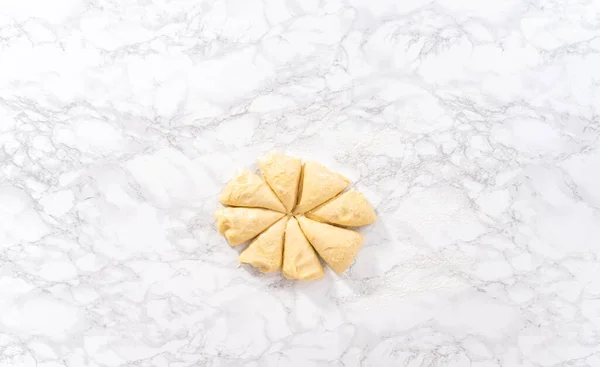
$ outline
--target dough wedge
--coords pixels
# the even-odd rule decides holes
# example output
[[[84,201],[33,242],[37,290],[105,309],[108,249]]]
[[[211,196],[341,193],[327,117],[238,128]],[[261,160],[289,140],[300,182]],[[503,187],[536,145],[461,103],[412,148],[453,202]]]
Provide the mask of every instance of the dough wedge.
[[[292,217],[288,220],[285,232],[285,238],[283,262],[283,276],[289,279],[296,279],[309,280],[322,278],[324,275],[323,267],[314,250],[304,235],[296,219]]]
[[[362,226],[370,224],[376,221],[376,215],[373,209],[362,193],[353,190],[349,190],[341,194],[306,213],[305,216],[316,221],[345,226]]]
[[[218,232],[225,236],[231,246],[237,246],[255,237],[261,232],[285,215],[282,213],[260,208],[247,208],[227,207],[215,212],[215,217],[217,221]]]
[[[328,265],[338,274],[342,274],[352,263],[363,243],[364,237],[358,232],[315,221],[300,215],[298,221],[304,234],[311,244]]]
[[[226,186],[218,199],[222,204],[239,207],[253,207],[269,209],[285,213],[286,209],[268,185],[256,174],[248,170],[241,170]]]
[[[330,170],[321,164],[311,161],[307,161],[304,166],[298,197],[298,203],[294,211],[295,214],[302,214],[329,200],[342,191],[350,184],[349,180],[343,176]]]
[[[284,216],[255,238],[246,249],[242,252],[238,258],[238,262],[249,264],[257,268],[263,273],[274,272],[281,269],[282,263],[284,239],[284,235],[288,218]]]
[[[293,208],[296,202],[299,181],[302,168],[301,160],[296,158],[276,153],[270,153],[260,158],[258,162],[261,173],[270,187],[279,199],[284,207],[286,212],[290,212]]]

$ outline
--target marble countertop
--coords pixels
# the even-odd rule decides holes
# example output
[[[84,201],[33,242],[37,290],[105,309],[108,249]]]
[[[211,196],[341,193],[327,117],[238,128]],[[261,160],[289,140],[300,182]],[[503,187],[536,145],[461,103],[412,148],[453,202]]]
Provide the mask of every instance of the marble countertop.
[[[484,367],[600,366],[600,3],[596,1],[534,0],[478,1],[456,0],[331,0],[233,0],[229,1],[167,0],[6,0],[0,6],[0,366],[33,367],[349,366]],[[379,222],[362,230],[367,240],[354,265],[341,277],[329,270],[319,282],[294,282],[238,266],[237,254],[216,231],[212,215],[218,193],[238,168],[256,168],[256,158],[272,150],[319,161],[349,177],[376,207]]]

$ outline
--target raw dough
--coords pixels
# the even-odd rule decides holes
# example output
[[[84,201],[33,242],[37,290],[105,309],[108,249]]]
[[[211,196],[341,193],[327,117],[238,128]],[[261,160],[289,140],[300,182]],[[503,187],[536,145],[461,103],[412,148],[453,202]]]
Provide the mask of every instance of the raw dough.
[[[288,218],[284,217],[278,221],[256,237],[244,251],[240,255],[238,259],[239,263],[247,263],[257,268],[263,273],[276,271],[281,269],[283,252],[284,234]]]
[[[300,216],[298,219],[302,230],[306,237],[319,254],[325,261],[336,273],[341,274],[350,266],[362,245],[364,238],[360,233],[319,222]]]
[[[219,232],[225,236],[232,247],[253,240],[239,256],[239,262],[249,264],[264,272],[273,272],[281,269],[284,276],[290,279],[319,279],[325,275],[319,254],[336,273],[341,274],[352,264],[364,240],[360,233],[336,226],[360,226],[372,223],[376,220],[375,212],[362,194],[353,190],[343,192],[349,184],[349,180],[317,163],[308,160],[303,166],[300,159],[275,153],[271,153],[259,159],[259,166],[264,179],[245,169],[228,183],[219,199],[223,204],[232,206],[215,212]]]
[[[218,225],[218,231],[226,237],[231,246],[236,246],[245,242],[251,239],[267,228],[279,219],[285,214],[261,208],[244,208],[228,207],[220,210],[215,213]]]
[[[257,175],[247,170],[241,170],[236,177],[229,182],[223,191],[219,199],[222,204],[240,207],[254,207],[270,209],[285,213],[286,210],[284,206],[266,183]]]
[[[287,213],[292,210],[296,202],[299,181],[302,167],[301,160],[291,157],[275,153],[270,153],[259,159],[259,167],[261,172],[268,184],[283,204]]]
[[[362,193],[352,190],[343,193],[305,214],[308,218],[322,222],[346,226],[363,226],[375,222],[376,216],[374,211]]]
[[[306,280],[323,278],[324,272],[322,266],[314,250],[302,232],[295,218],[291,217],[288,222],[285,232],[284,257],[283,260],[283,275],[289,279],[301,279]]]
[[[331,171],[319,163],[307,161],[304,166],[300,187],[298,203],[294,211],[295,214],[302,214],[307,211],[312,209],[330,199],[345,189],[349,184],[349,180],[343,176],[337,173]]]

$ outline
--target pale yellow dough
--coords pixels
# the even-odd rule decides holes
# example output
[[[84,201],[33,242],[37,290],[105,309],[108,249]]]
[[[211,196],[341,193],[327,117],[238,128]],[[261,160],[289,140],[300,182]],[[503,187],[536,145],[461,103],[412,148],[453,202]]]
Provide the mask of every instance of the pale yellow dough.
[[[285,215],[282,213],[260,208],[244,208],[228,207],[220,210],[215,213],[219,232],[226,237],[231,246],[236,246],[245,242],[253,238]]]
[[[375,222],[376,218],[375,212],[362,193],[352,190],[350,190],[339,195],[305,214],[308,218],[322,222],[346,226],[363,226]]]
[[[342,274],[352,263],[362,245],[364,238],[360,233],[319,222],[301,216],[297,217],[303,232],[309,241],[319,254],[332,269],[338,274]]]
[[[360,233],[336,226],[361,226],[373,223],[376,219],[375,212],[362,193],[352,190],[344,191],[349,185],[348,179],[316,162],[308,161],[303,165],[300,159],[276,153],[271,153],[257,160],[264,179],[245,169],[228,183],[219,198],[221,203],[230,206],[215,212],[218,230],[233,247],[252,240],[248,247],[239,255],[238,262],[249,264],[266,273],[281,270],[285,278],[306,280],[323,278],[324,272],[320,257],[337,273],[341,274],[351,265],[362,245],[364,238]]]
[[[349,184],[349,180],[343,176],[337,173],[331,171],[319,163],[307,161],[304,166],[298,198],[298,203],[294,211],[295,214],[302,214],[312,209],[330,199],[345,189]]]
[[[291,217],[288,221],[285,233],[285,237],[283,263],[283,275],[289,279],[300,279],[305,280],[318,279],[323,277],[324,273],[322,266],[314,250],[302,232],[295,218]]]
[[[268,185],[257,175],[247,170],[241,170],[237,176],[228,183],[219,198],[220,202],[225,205],[240,207],[253,207],[270,209],[285,213],[286,209]]]
[[[288,218],[284,217],[278,221],[256,237],[250,244],[240,255],[238,259],[239,263],[247,263],[257,268],[264,273],[277,271],[281,269],[283,252],[284,238],[284,234]]]
[[[290,212],[293,208],[296,202],[299,181],[302,167],[301,160],[288,156],[275,153],[270,153],[259,159],[259,168],[266,181],[271,188],[284,205],[286,212]]]

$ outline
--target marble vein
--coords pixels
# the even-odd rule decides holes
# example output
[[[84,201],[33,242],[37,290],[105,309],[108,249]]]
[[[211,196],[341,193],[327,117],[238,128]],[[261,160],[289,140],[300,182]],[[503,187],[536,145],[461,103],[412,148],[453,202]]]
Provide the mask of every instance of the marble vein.
[[[600,361],[600,3],[596,0],[511,0],[495,2],[456,0],[393,1],[389,0],[212,0],[95,0],[5,0],[0,6],[0,366],[32,367],[349,366],[460,367],[599,367]],[[318,161],[347,176],[375,207],[380,221],[364,230],[366,244],[352,267],[340,278],[329,269],[321,282],[296,282],[261,274],[236,262],[237,254],[216,232],[212,216],[220,190],[238,167],[256,168],[256,158],[273,149]]]

